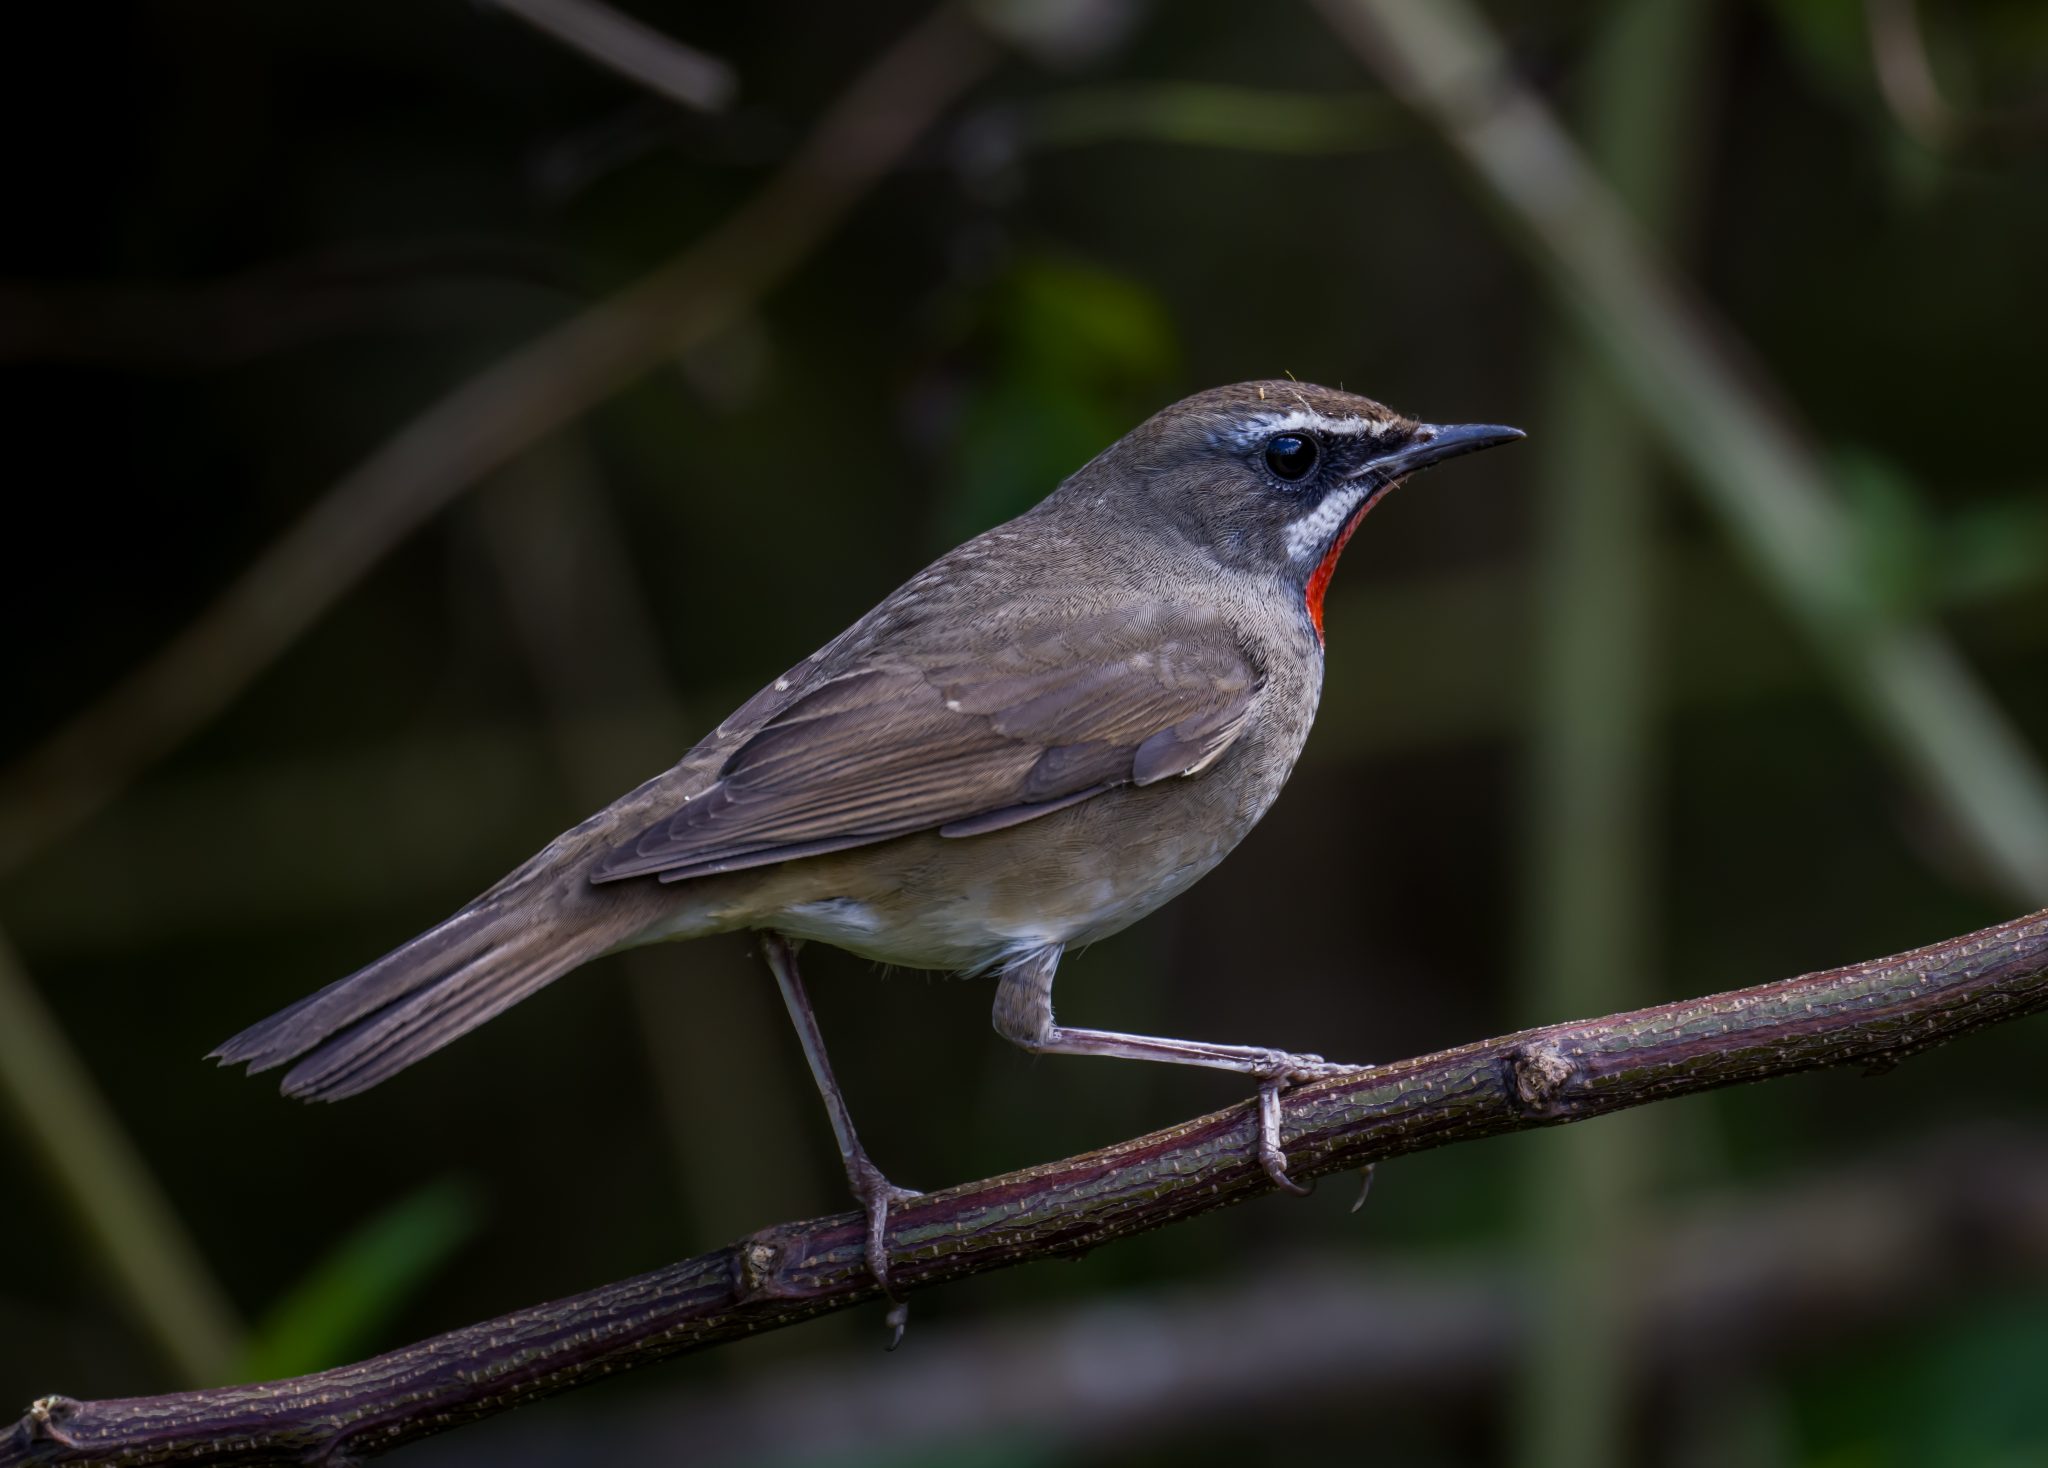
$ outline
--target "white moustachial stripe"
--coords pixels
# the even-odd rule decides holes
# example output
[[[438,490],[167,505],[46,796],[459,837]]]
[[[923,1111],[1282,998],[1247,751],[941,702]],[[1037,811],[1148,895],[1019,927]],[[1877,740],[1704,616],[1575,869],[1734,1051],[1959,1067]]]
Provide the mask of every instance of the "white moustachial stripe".
[[[1347,482],[1329,492],[1315,508],[1287,525],[1284,535],[1285,549],[1294,560],[1301,561],[1317,557],[1350,517],[1370,496],[1375,486],[1363,483]]]

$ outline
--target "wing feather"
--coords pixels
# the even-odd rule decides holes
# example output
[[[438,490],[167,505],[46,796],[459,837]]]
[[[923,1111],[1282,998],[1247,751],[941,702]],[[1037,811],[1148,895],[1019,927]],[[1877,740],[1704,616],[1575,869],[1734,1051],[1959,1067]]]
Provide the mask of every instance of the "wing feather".
[[[714,778],[597,865],[594,881],[650,874],[677,880],[839,850],[930,829],[961,838],[1019,824],[1116,787],[1199,773],[1222,756],[1241,730],[1263,682],[1233,634],[1213,618],[1154,616],[1010,634],[1001,655],[982,663],[934,658],[927,667],[875,662],[822,677],[743,734]]]

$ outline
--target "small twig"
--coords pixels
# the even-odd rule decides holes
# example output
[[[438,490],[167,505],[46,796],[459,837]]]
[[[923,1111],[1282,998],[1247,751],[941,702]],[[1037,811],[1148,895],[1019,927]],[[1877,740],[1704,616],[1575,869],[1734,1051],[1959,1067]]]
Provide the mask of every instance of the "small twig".
[[[1290,1096],[1284,1136],[1294,1177],[1316,1178],[1392,1157],[1795,1072],[1856,1063],[1876,1071],[1968,1031],[2048,1009],[2048,910],[1896,957],[1597,1020],[1536,1029],[1305,1086]],[[88,1402],[45,1397],[0,1442],[0,1465],[308,1462],[364,1457],[586,1382],[878,1298],[864,1259],[860,1214],[769,1227],[732,1246],[647,1275],[475,1325],[355,1365],[287,1381],[153,1398]],[[1071,1255],[1274,1191],[1256,1155],[1256,1108],[1241,1105],[1091,1153],[918,1198],[892,1212],[887,1241],[896,1287],[908,1293],[1016,1263]]]
[[[826,111],[805,143],[753,198],[695,246],[631,286],[497,361],[414,419],[335,486],[157,654],[0,777],[0,876],[105,804],[141,771],[201,728],[405,537],[465,488],[655,366],[731,324],[800,263],[995,59],[994,43],[950,5],[941,5],[876,59]]]
[[[737,78],[729,64],[663,34],[597,0],[484,0],[607,68],[660,95],[697,110],[720,111],[730,104],[737,90]]]

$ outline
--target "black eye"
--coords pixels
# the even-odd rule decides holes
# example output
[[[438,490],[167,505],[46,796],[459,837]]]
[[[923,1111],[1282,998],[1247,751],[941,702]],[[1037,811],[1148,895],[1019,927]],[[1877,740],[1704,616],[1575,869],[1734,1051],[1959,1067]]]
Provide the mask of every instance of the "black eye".
[[[1278,434],[1267,441],[1264,453],[1265,461],[1270,471],[1283,480],[1293,482],[1303,480],[1315,470],[1319,459],[1319,448],[1314,438],[1293,434]]]

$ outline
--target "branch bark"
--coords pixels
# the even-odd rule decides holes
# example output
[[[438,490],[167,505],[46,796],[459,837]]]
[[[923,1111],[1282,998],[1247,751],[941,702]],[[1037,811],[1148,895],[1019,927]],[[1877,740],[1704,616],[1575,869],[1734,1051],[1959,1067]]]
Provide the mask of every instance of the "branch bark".
[[[1392,1157],[1538,1126],[1562,1124],[1667,1098],[1807,1070],[1855,1064],[1877,1071],[1969,1031],[2048,1009],[2048,910],[1912,952],[1710,997],[1509,1035],[1307,1086],[1288,1096],[1283,1134],[1294,1176],[1306,1179],[1360,1168]],[[87,1402],[46,1396],[0,1442],[0,1465],[348,1463],[607,1375],[873,1300],[857,1213],[769,1227],[729,1247],[637,1278],[471,1326],[350,1366],[294,1380],[149,1398]],[[912,1292],[1002,1266],[1077,1253],[1273,1191],[1256,1157],[1256,1107],[1240,1105],[1098,1151],[915,1199],[892,1214],[888,1242],[897,1287]]]
[[[913,1347],[894,1354],[832,1350],[756,1367],[741,1380],[723,1372],[593,1413],[513,1416],[408,1452],[406,1468],[553,1468],[573,1462],[729,1468],[846,1461],[849,1424],[858,1424],[857,1459],[872,1463],[974,1462],[987,1444],[1027,1439],[1041,1461],[1115,1462],[1141,1443],[1144,1461],[1174,1462],[1177,1450],[1277,1412],[1297,1426],[1329,1412],[1366,1413],[1377,1424],[1499,1409],[1502,1384],[1546,1330],[1552,1303],[1532,1293],[1531,1262],[1518,1256],[1346,1253],[1262,1259],[1254,1270],[948,1322],[919,1321]],[[1933,1316],[1974,1292],[2023,1290],[2048,1279],[2048,1141],[2030,1128],[1978,1124],[1930,1132],[1841,1167],[1794,1164],[1782,1185],[1722,1194],[1659,1216],[1655,1242],[1609,1255],[1635,1387],[1630,1408],[1674,1438],[1704,1438],[1700,1417],[1726,1412],[1730,1385],[1770,1379],[1781,1366]],[[1106,1391],[1104,1362],[1143,1361]],[[1739,1462],[1735,1453],[1692,1452],[1683,1462]]]

